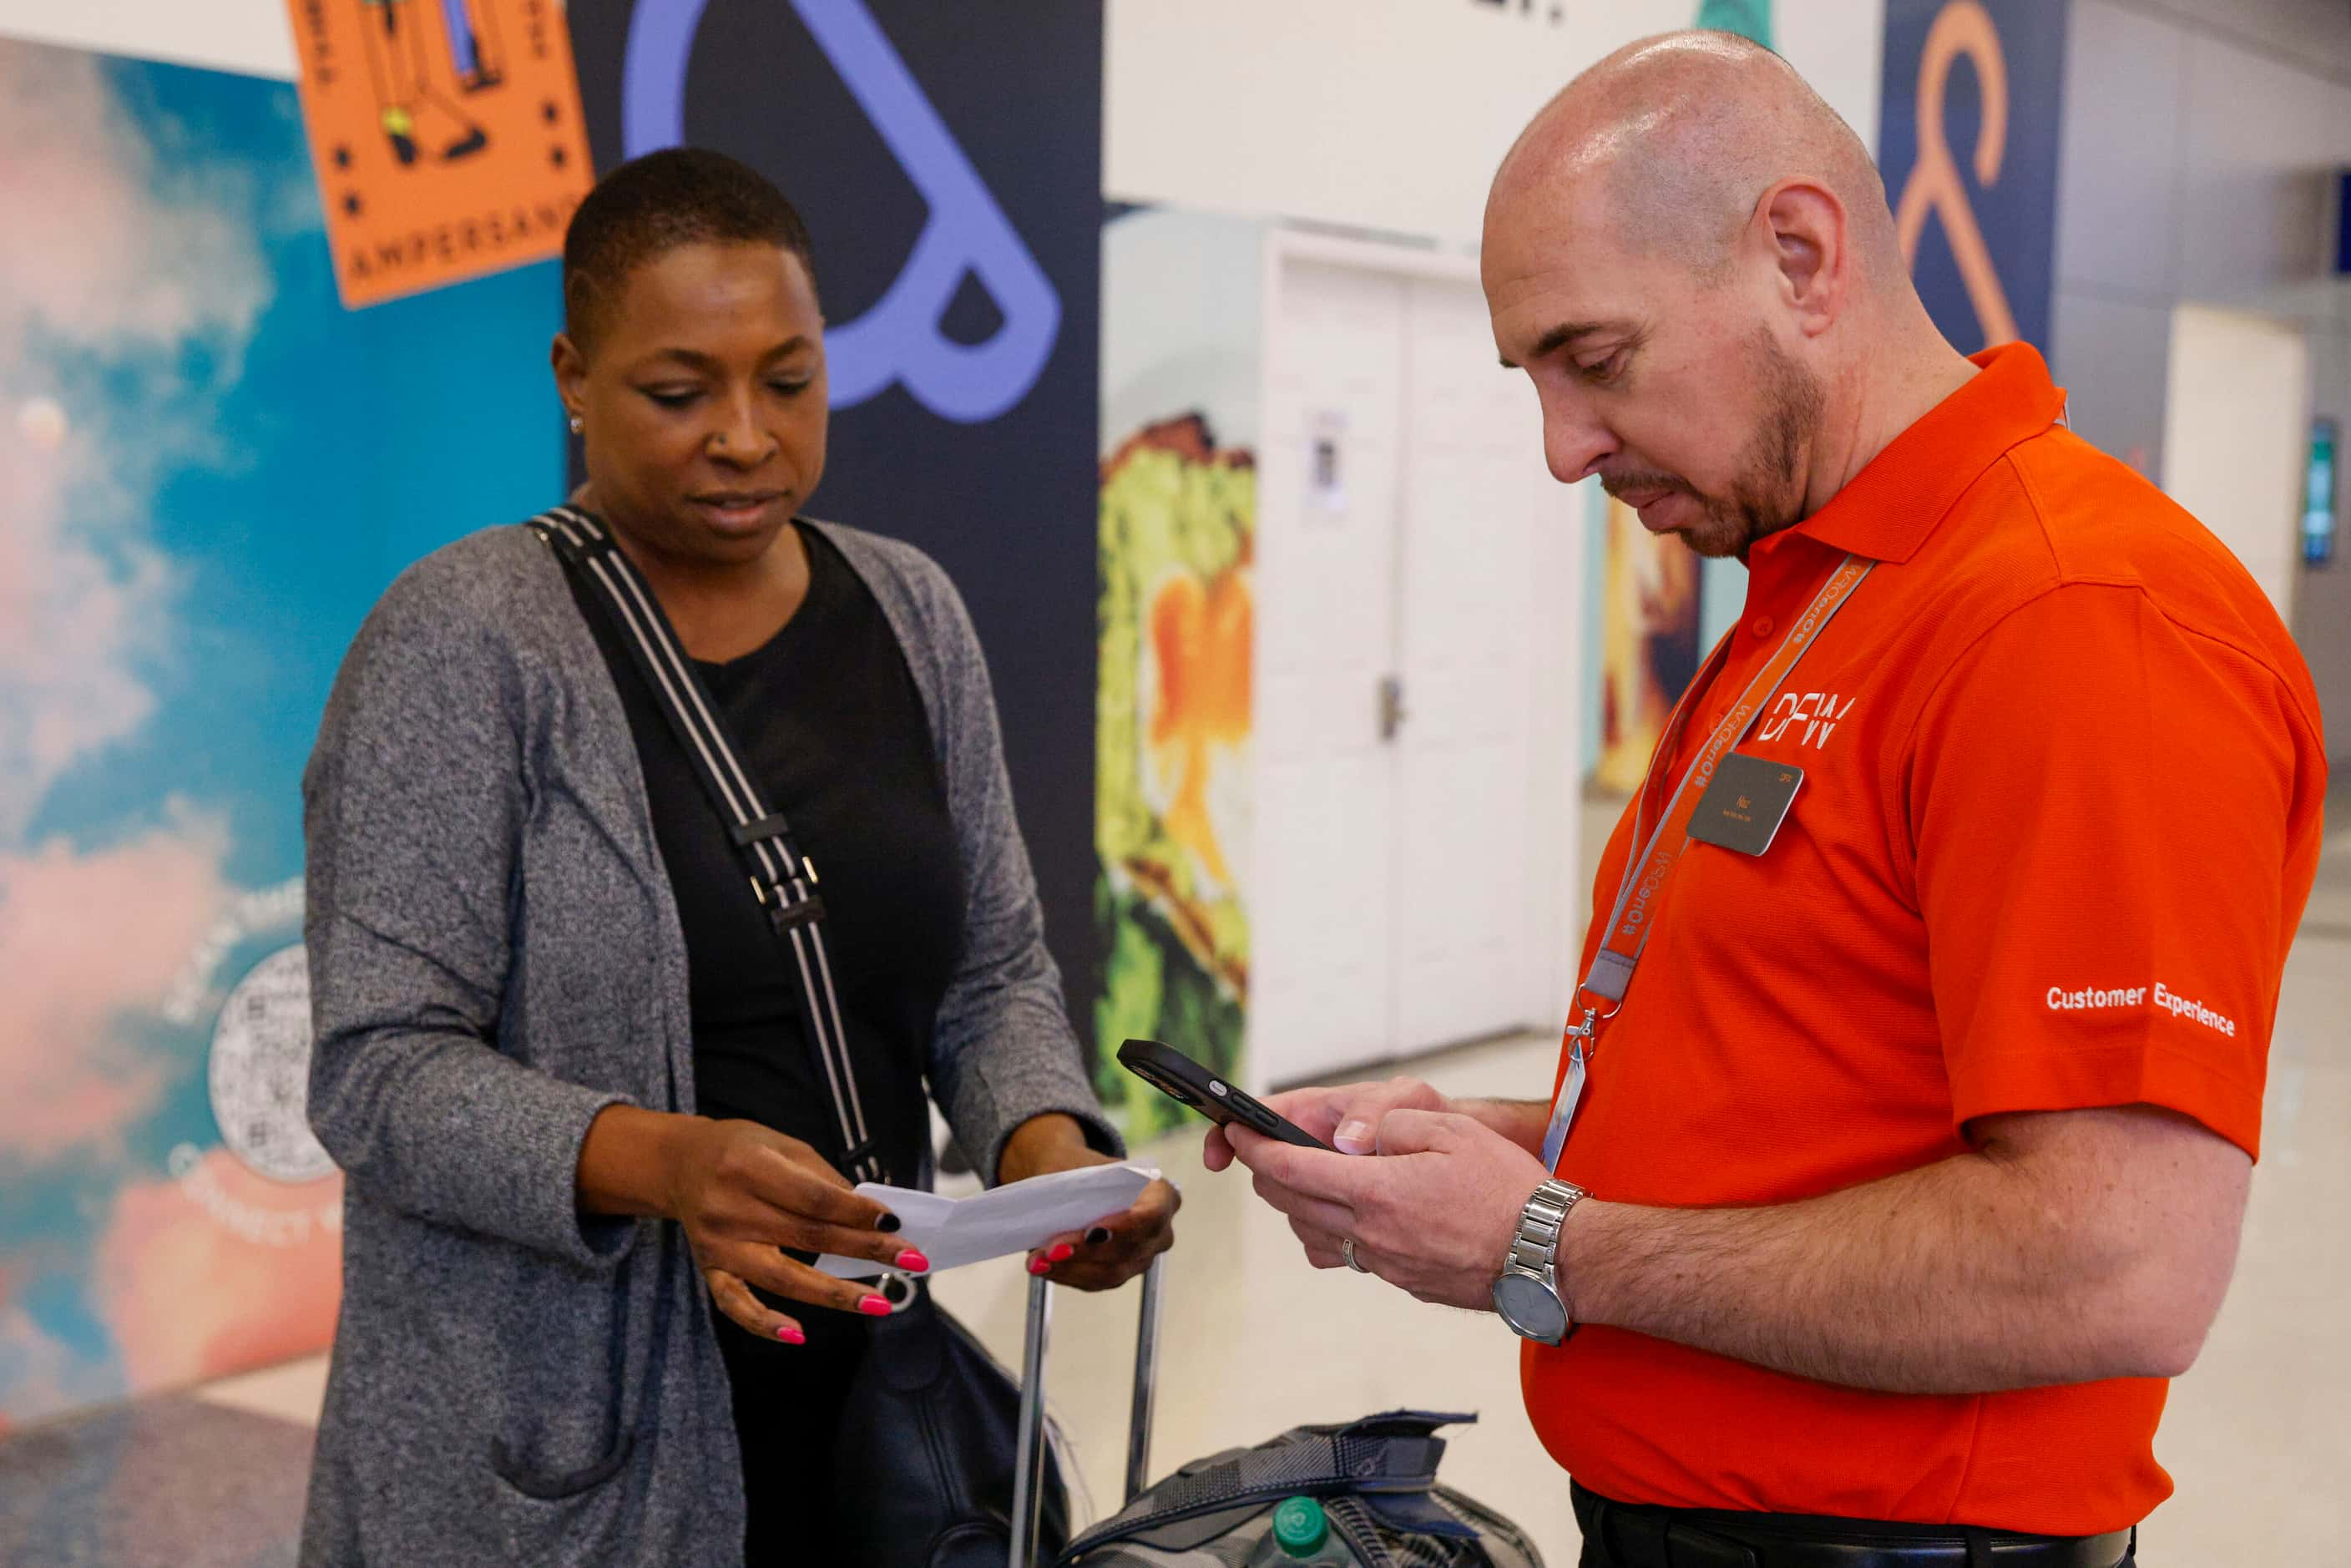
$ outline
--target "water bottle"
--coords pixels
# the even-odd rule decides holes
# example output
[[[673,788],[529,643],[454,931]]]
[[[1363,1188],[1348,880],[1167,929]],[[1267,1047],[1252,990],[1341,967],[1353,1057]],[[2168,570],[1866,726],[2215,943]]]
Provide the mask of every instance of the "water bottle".
[[[1322,1504],[1311,1497],[1296,1496],[1280,1502],[1272,1515],[1272,1528],[1249,1560],[1249,1568],[1359,1568],[1358,1560],[1341,1538],[1331,1531]]]

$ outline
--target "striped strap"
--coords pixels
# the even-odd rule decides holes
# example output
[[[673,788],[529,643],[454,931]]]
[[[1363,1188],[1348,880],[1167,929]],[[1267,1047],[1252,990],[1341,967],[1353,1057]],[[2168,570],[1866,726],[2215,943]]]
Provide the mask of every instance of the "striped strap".
[[[804,1031],[820,1064],[841,1139],[844,1169],[857,1181],[886,1179],[863,1113],[835,989],[815,868],[798,849],[784,818],[767,805],[732,744],[716,706],[643,578],[598,517],[571,507],[559,507],[535,518],[528,525],[568,568],[591,582],[609,609],[631,654],[744,862],[753,891],[789,952],[801,983],[794,992]]]

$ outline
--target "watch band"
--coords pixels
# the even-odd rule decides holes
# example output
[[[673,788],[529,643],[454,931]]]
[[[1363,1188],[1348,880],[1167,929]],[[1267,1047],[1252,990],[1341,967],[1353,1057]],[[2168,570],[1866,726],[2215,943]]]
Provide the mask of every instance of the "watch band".
[[[1567,1306],[1566,1297],[1559,1290],[1556,1273],[1556,1247],[1570,1211],[1588,1194],[1584,1188],[1552,1177],[1541,1183],[1527,1201],[1505,1260],[1505,1270],[1537,1281]]]

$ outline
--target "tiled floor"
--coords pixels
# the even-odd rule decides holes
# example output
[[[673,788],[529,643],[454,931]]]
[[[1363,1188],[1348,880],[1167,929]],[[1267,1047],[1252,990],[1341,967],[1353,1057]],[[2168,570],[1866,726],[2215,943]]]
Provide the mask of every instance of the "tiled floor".
[[[2351,1337],[2343,1331],[2351,1281],[2351,831],[2337,831],[2287,971],[2273,1051],[2264,1144],[2235,1284],[2199,1364],[2175,1387],[2157,1450],[2180,1488],[2143,1530],[2142,1561],[2156,1568],[2262,1568],[2351,1560]],[[1180,1184],[1186,1197],[1167,1298],[1154,1469],[1304,1421],[1335,1419],[1400,1405],[1479,1412],[1479,1424],[1458,1430],[1442,1472],[1449,1482],[1516,1517],[1532,1531],[1554,1566],[1573,1563],[1576,1536],[1562,1477],[1536,1445],[1519,1406],[1513,1343],[1492,1318],[1425,1307],[1371,1280],[1306,1268],[1285,1228],[1238,1179],[1207,1176],[1190,1138],[1144,1152]],[[282,1563],[299,1491],[300,1424],[316,1420],[324,1366],[310,1361],[214,1385],[198,1396],[223,1425],[196,1430],[188,1400],[165,1401],[27,1434],[0,1448],[0,1563],[166,1568],[198,1563]],[[1107,1298],[1059,1294],[1050,1387],[1099,1512],[1114,1506],[1123,1455],[1136,1293]],[[1555,1041],[1534,1038],[1464,1048],[1424,1061],[1415,1070],[1458,1092],[1541,1094],[1548,1086]],[[944,1277],[938,1293],[1008,1360],[1017,1360],[1027,1279],[1010,1260]],[[227,1490],[196,1475],[225,1450],[240,1453]],[[119,1519],[95,1517],[129,1494],[141,1505]]]

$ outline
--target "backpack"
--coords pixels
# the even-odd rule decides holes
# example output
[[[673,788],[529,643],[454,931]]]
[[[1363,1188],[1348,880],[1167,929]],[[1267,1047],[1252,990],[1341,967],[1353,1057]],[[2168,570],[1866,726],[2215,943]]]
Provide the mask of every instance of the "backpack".
[[[1122,1511],[1079,1536],[1058,1559],[1056,1568],[1242,1568],[1270,1534],[1276,1508],[1290,1496],[1310,1496],[1321,1502],[1332,1531],[1366,1568],[1542,1568],[1540,1553],[1522,1530],[1502,1516],[1435,1480],[1446,1442],[1434,1435],[1440,1427],[1473,1422],[1475,1416],[1396,1411],[1340,1425],[1299,1427],[1255,1448],[1232,1449],[1192,1461],[1134,1497]]]

